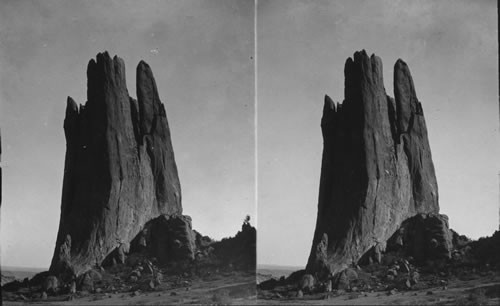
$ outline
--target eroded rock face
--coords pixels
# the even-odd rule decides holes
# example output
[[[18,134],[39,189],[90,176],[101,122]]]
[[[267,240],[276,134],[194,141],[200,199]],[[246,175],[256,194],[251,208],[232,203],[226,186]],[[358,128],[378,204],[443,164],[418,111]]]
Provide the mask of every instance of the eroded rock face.
[[[132,242],[131,247],[131,252],[142,251],[146,252],[151,256],[157,258],[159,262],[164,263],[175,261],[189,260],[193,260],[196,252],[196,235],[192,228],[192,222],[190,216],[174,216],[162,215],[146,223],[144,228]]]
[[[439,213],[438,190],[422,107],[416,96],[413,82],[408,67],[401,59],[394,65],[394,80],[395,100],[386,94],[384,86],[381,59],[374,55],[369,57],[363,49],[345,62],[345,101],[337,105],[326,95],[321,125],[324,142],[319,197],[317,222],[311,251],[306,270],[319,276],[323,274],[335,274],[357,260],[372,247],[384,244],[406,219],[420,213]]]
[[[450,259],[453,246],[453,234],[449,228],[447,215],[437,214],[419,214],[404,221],[399,229],[388,241],[386,251],[403,251],[405,256],[412,256],[418,262],[423,262],[426,260],[431,260]]]
[[[214,254],[223,264],[228,265],[237,270],[251,270],[255,271],[256,267],[256,241],[257,233],[255,228],[249,223],[245,221],[242,226],[241,230],[233,237],[223,239],[212,244]]]
[[[67,145],[62,197],[60,225],[50,271],[57,274],[69,270],[78,275],[93,265],[98,264],[114,249],[124,243],[129,243],[142,229],[146,222],[160,215],[180,215],[182,211],[180,186],[165,109],[159,98],[155,82],[150,67],[141,61],[137,68],[137,101],[129,97],[125,80],[125,66],[123,60],[117,57],[112,58],[105,51],[89,62],[87,72],[88,81],[87,102],[79,107],[72,98],[68,97],[64,127]]]

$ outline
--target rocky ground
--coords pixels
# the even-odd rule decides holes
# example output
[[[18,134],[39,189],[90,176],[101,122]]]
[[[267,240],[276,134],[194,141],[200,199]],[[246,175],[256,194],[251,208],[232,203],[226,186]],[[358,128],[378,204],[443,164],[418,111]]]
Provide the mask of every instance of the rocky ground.
[[[74,292],[69,288],[62,288],[57,292],[52,291],[47,284],[32,287],[26,286],[14,291],[2,290],[3,301],[7,305],[15,305],[29,303],[97,305],[138,304],[244,304],[254,303],[256,298],[255,277],[254,271],[235,271],[228,268],[224,269],[205,269],[196,273],[192,271],[180,273],[169,273],[170,267],[155,268],[155,273],[150,273],[144,265],[138,265],[134,267],[119,265],[109,270],[91,272],[93,280],[86,285],[93,285]]]
[[[255,248],[256,230],[245,220],[241,230],[233,237],[215,241],[197,234],[196,255],[192,258],[180,260],[163,260],[156,258],[153,245],[150,240],[142,250],[125,253],[119,249],[101,264],[79,275],[63,274],[55,275],[49,271],[40,273],[30,279],[18,280],[2,285],[2,298],[4,303],[9,304],[39,303],[56,304],[183,304],[245,304],[254,303],[256,298],[255,271]],[[181,242],[178,247],[169,251],[166,258],[171,258],[185,249]]]
[[[259,290],[258,297],[258,304],[265,305],[269,304],[278,305],[385,305],[389,304],[396,305],[498,305],[500,302],[500,278],[497,273],[495,278],[475,276],[473,280],[467,281],[450,281],[446,290],[441,287],[431,287],[424,289],[416,289],[404,291],[395,291],[345,292],[333,291],[330,293],[323,293],[307,294],[302,297],[284,295],[278,292],[263,291]]]
[[[380,262],[373,262],[362,265],[353,265],[332,278],[321,281],[303,270],[292,273],[288,278],[272,279],[262,282],[258,286],[258,304],[404,304],[408,305],[427,304],[452,305],[498,305],[500,301],[500,266],[498,261],[500,242],[500,232],[496,232],[493,236],[477,241],[463,241],[455,247],[452,259],[420,262],[399,252],[390,252],[383,254]]]

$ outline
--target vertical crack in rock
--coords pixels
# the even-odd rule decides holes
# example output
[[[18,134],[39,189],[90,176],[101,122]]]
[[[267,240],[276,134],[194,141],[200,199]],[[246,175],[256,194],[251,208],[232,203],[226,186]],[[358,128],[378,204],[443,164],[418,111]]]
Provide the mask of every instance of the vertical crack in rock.
[[[313,243],[306,270],[320,277],[337,273],[353,262],[357,262],[364,253],[374,246],[383,246],[404,220],[421,213],[439,213],[437,184],[421,105],[417,98],[409,69],[402,60],[398,60],[394,68],[394,82],[395,100],[385,93],[382,62],[376,55],[368,56],[364,50],[354,54],[353,58],[347,59],[344,70],[345,78],[344,101],[336,107],[331,99],[326,95],[321,126],[324,142],[320,183],[317,220]]]
[[[159,98],[151,68],[142,60],[137,67],[137,101],[130,97],[126,85],[124,61],[117,57],[111,58],[108,53],[98,53],[97,58],[89,61],[87,71],[87,102],[80,107],[68,96],[64,129],[67,142],[61,208],[61,215],[55,250],[50,269],[53,274],[62,273],[69,270],[77,275],[92,266],[101,263],[106,256],[121,243],[128,243],[136,236],[148,221],[161,215],[182,215],[180,182],[178,176],[165,109]]]

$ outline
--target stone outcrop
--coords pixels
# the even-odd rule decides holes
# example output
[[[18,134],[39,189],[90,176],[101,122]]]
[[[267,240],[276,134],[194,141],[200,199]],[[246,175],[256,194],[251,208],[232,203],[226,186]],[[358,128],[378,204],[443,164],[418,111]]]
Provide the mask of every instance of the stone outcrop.
[[[373,54],[370,58],[363,49],[345,62],[345,98],[343,103],[335,103],[326,95],[321,126],[324,141],[316,227],[311,250],[306,270],[318,277],[327,277],[343,270],[350,264],[359,260],[364,253],[374,247],[384,249],[387,241],[401,225],[403,221],[418,214],[439,214],[438,190],[422,106],[417,97],[409,68],[401,59],[394,65],[394,99],[387,95],[384,88],[382,64],[381,59]]]
[[[87,103],[79,106],[68,96],[64,129],[67,143],[60,220],[55,250],[50,269],[53,274],[69,272],[79,275],[90,267],[101,263],[105,257],[120,245],[129,243],[143,228],[146,222],[161,215],[182,215],[181,191],[165,108],[159,97],[151,69],[143,60],[137,67],[137,100],[130,97],[126,85],[124,61],[117,57],[112,58],[105,52],[97,55],[96,60],[90,60],[87,70]]]
[[[246,219],[242,225],[241,231],[239,231],[234,237],[226,238],[211,244],[215,257],[219,259],[221,263],[228,265],[237,270],[250,270],[255,271],[256,267],[256,239],[257,235],[256,230],[248,221],[250,219]]]
[[[411,256],[418,262],[422,262],[429,260],[450,259],[453,248],[453,236],[452,232],[449,228],[448,221],[448,217],[444,215],[426,214],[419,214],[404,221],[400,227],[387,242],[387,246],[385,251],[389,252],[394,251],[402,251],[404,256]]]
[[[130,252],[140,252],[145,251],[149,256],[157,258],[161,263],[165,263],[174,261],[189,260],[193,260],[196,252],[196,234],[192,227],[190,216],[172,216],[162,215],[146,223],[144,228],[132,242],[130,248]]]

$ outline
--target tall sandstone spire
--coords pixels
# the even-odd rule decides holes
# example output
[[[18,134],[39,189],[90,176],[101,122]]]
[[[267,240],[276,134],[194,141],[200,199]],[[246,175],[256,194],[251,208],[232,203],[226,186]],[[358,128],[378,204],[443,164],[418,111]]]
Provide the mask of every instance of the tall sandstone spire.
[[[139,233],[147,222],[160,215],[182,215],[181,191],[165,109],[159,98],[151,68],[142,60],[137,67],[137,101],[129,97],[126,85],[124,61],[117,57],[111,58],[106,51],[89,62],[87,70],[87,104],[79,106],[68,96],[64,129],[67,143],[59,230],[50,270],[53,274],[70,270],[77,275],[96,264],[100,264],[107,255],[121,244],[127,244]]]
[[[405,220],[417,214],[435,214],[439,212],[437,183],[421,104],[418,100],[408,66],[400,59],[394,66],[394,99],[387,95],[384,88],[382,64],[381,59],[373,54],[370,58],[363,49],[345,62],[345,101],[337,105],[326,95],[321,123],[324,145],[322,162],[317,220],[313,243],[306,270],[319,276],[336,274],[352,262],[357,262],[363,254],[373,247],[383,246]]]

